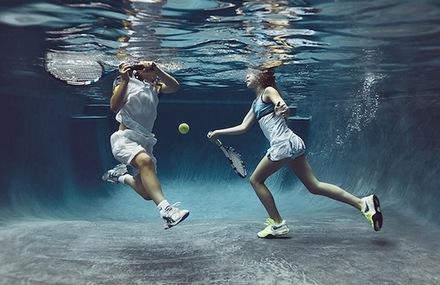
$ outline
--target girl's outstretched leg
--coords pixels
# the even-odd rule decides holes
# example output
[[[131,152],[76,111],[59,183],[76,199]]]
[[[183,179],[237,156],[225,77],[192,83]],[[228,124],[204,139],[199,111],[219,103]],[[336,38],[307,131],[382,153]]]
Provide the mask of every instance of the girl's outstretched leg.
[[[349,193],[338,186],[328,183],[321,182],[317,180],[310,165],[304,155],[303,155],[289,162],[290,167],[301,181],[312,194],[322,195],[350,205],[356,208],[369,220],[375,231],[379,231],[382,226],[383,218],[381,213],[379,200],[376,195],[371,195],[361,199]]]
[[[363,201],[359,198],[351,194],[339,187],[335,185],[328,183],[318,181],[314,174],[312,169],[310,165],[304,155],[289,161],[289,165],[296,175],[309,191],[310,193],[318,195],[322,195],[330,198],[350,205],[360,210],[362,209],[364,205]]]

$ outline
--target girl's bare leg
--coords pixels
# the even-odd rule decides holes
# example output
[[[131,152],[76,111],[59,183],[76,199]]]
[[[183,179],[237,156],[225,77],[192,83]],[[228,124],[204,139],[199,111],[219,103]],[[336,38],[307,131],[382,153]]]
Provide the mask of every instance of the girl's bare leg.
[[[128,185],[136,191],[143,199],[147,200],[151,200],[151,198],[148,194],[146,190],[143,188],[142,183],[140,179],[140,175],[138,175],[135,179],[133,176],[129,175],[127,175],[124,181],[124,183]]]
[[[293,160],[289,160],[289,165],[294,172],[301,181],[305,186],[312,194],[321,195],[325,196],[330,198],[350,205],[360,210],[362,209],[363,205],[363,201],[359,198],[351,194],[339,187],[335,185],[318,181],[314,174],[312,169],[310,165],[304,155],[303,155]]]
[[[140,152],[131,162],[132,165],[136,167],[140,170],[140,180],[135,180],[137,184],[134,185],[137,187],[133,187],[143,198],[148,197],[154,201],[157,205],[165,199],[163,195],[162,189],[159,181],[156,174],[155,170],[155,166],[154,162],[148,154],[144,152]],[[139,181],[142,187],[139,187]]]
[[[270,160],[266,157],[264,157],[257,166],[255,170],[250,178],[250,182],[258,197],[265,208],[270,218],[271,218],[277,223],[281,223],[282,219],[278,211],[273,197],[270,191],[264,183],[267,178],[281,168],[286,162],[285,160],[274,162]]]

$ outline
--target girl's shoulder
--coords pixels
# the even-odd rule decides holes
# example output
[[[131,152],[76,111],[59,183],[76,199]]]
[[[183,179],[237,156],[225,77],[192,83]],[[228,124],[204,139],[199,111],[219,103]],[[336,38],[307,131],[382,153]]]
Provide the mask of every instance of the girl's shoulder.
[[[265,102],[271,102],[270,97],[274,95],[280,95],[278,91],[274,88],[270,86],[269,86],[265,88],[261,96],[262,101]]]
[[[279,94],[278,90],[271,86],[269,86],[265,88],[264,93],[265,94],[269,93],[269,94],[273,93],[277,93]]]

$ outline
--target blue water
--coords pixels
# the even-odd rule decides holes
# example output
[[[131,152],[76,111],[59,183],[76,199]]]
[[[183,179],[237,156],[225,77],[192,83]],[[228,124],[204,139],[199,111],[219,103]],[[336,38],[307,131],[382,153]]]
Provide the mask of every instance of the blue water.
[[[0,206],[3,217],[31,217],[57,219],[114,220],[149,220],[159,216],[152,202],[147,203],[126,187],[101,182],[101,174],[116,163],[110,152],[109,137],[117,126],[107,106],[114,73],[93,85],[84,87],[68,86],[50,77],[44,67],[48,54],[71,51],[102,60],[110,70],[122,60],[154,59],[178,79],[182,86],[180,92],[163,96],[155,129],[158,142],[154,151],[158,161],[158,174],[168,200],[180,202],[192,211],[191,219],[257,217],[266,215],[248,182],[235,175],[216,146],[206,140],[208,130],[238,124],[247,111],[254,95],[242,83],[248,68],[258,65],[275,66],[278,83],[287,102],[298,111],[291,125],[307,142],[307,155],[318,178],[337,184],[358,196],[374,192],[381,197],[384,210],[398,206],[404,213],[415,213],[424,219],[440,224],[439,195],[440,175],[440,81],[440,2],[432,0],[328,1],[174,1],[39,1],[4,1],[0,2],[1,67],[0,112],[3,123],[1,145]],[[284,169],[267,181],[282,213],[297,214],[328,210],[341,205],[328,199],[310,195],[291,173]],[[237,137],[224,137],[223,141],[240,151],[251,174],[268,144],[256,125],[248,134]],[[179,135],[176,127],[185,121],[192,127],[188,135]]]

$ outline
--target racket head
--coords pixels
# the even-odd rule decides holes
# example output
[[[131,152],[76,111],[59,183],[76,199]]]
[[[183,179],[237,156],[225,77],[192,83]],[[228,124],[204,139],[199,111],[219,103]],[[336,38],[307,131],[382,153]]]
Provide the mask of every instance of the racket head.
[[[245,166],[240,154],[233,148],[228,146],[221,146],[224,148],[227,154],[227,156],[231,164],[231,166],[234,170],[241,178],[245,178],[247,175],[246,167]]]
[[[45,65],[46,69],[53,77],[70,85],[88,85],[97,82],[104,75],[105,71],[104,67],[101,63],[86,56],[82,57],[74,54],[64,53],[48,53],[46,56],[46,61]]]

